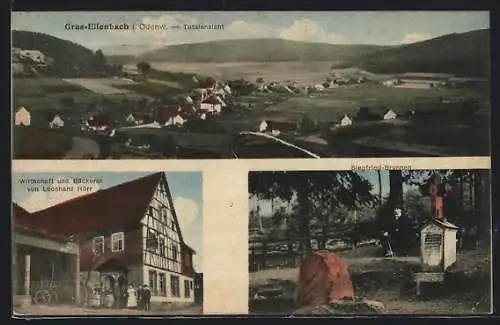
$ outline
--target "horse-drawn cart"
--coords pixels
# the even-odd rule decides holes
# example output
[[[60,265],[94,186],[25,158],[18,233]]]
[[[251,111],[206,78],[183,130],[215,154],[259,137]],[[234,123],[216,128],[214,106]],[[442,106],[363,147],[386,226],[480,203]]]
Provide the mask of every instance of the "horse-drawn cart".
[[[34,304],[41,305],[47,305],[57,303],[59,299],[59,284],[55,281],[52,280],[46,281],[43,280],[35,284],[32,295],[32,299]]]

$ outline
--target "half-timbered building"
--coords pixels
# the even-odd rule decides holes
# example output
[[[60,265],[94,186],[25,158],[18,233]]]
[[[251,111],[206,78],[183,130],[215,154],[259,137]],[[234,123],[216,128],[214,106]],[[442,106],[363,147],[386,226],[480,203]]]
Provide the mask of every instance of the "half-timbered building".
[[[194,272],[192,260],[194,250],[187,245],[184,240],[165,173],[157,173],[67,201],[33,214],[30,222],[38,227],[42,227],[49,233],[61,235],[77,235],[80,248],[80,268],[85,290],[91,290],[96,287],[103,289],[111,289],[116,286],[125,287],[129,284],[140,285],[148,284],[152,291],[152,302],[172,302],[189,303],[194,302]]]

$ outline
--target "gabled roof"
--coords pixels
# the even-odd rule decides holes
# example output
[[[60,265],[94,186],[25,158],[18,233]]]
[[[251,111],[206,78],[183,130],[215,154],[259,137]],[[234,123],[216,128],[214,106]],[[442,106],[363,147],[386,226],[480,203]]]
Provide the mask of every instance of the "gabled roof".
[[[179,115],[183,117],[184,117],[184,112],[182,112],[182,108],[179,106],[169,106],[165,107],[161,107],[156,110],[155,120],[159,122],[165,122],[169,120],[169,119]]]
[[[160,172],[112,187],[66,201],[62,203],[31,214],[29,225],[35,229],[42,229],[49,233],[64,236],[86,232],[92,230],[106,229],[131,225],[141,220],[145,213],[146,209],[163,174]]]
[[[49,122],[53,121],[56,116],[60,116],[58,117],[62,119],[61,114],[59,114],[56,112],[48,112],[46,115],[46,117]]]
[[[216,96],[211,96],[206,99],[202,101],[202,103],[209,104],[214,104],[212,105],[219,104],[220,104],[220,102],[217,98]]]
[[[453,230],[457,230],[460,228],[445,220],[441,220],[436,218],[432,218],[432,220],[426,223],[424,227],[431,224],[434,224],[440,227],[441,228],[451,229]]]
[[[297,122],[289,121],[265,120],[269,129],[273,129],[283,131],[294,131],[298,129],[298,124]]]
[[[105,114],[94,114],[96,115],[91,115],[87,120],[89,125],[94,126],[106,126],[110,124],[111,120],[109,116]]]
[[[49,233],[43,229],[35,227],[30,223],[31,213],[26,210],[19,205],[13,202],[12,213],[12,220],[14,228],[22,229],[27,230],[34,233],[41,234],[48,237],[61,239],[61,236],[57,236]]]

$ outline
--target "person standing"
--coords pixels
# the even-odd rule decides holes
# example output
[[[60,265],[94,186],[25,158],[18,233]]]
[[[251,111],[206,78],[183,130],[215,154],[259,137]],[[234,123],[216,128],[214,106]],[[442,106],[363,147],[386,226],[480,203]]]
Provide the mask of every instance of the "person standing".
[[[136,289],[135,289],[133,284],[130,284],[127,290],[128,299],[127,300],[127,308],[136,308],[138,307],[137,300],[137,294]]]
[[[120,308],[120,303],[122,294],[121,291],[120,287],[118,283],[114,283],[112,290],[113,302],[112,306],[115,308]]]
[[[139,284],[137,290],[136,289],[137,303],[137,308],[140,309],[144,309],[143,300],[143,289],[142,285]]]
[[[150,301],[151,299],[151,291],[148,285],[144,285],[142,294],[143,298],[144,308],[145,311],[150,311],[151,309]]]

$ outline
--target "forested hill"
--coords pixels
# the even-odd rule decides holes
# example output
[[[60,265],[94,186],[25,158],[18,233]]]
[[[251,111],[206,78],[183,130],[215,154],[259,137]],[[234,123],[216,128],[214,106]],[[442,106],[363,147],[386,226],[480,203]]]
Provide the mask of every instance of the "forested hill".
[[[70,77],[78,75],[84,75],[91,71],[105,67],[104,57],[101,52],[95,53],[91,50],[81,45],[49,35],[41,33],[26,31],[20,31],[14,30],[12,33],[12,46],[27,50],[38,50],[54,60],[54,64],[51,71],[61,77]]]
[[[383,46],[367,45],[340,45],[321,43],[314,43],[293,41],[280,39],[235,39],[231,40],[213,41],[200,43],[173,45],[140,54],[138,60],[143,61],[200,62],[267,62],[290,61],[338,61],[355,58],[387,48]]]
[[[375,73],[429,72],[450,73],[462,76],[475,77],[489,77],[490,72],[490,29],[483,29],[457,34],[451,34],[416,43],[386,49],[342,62],[335,66],[339,68],[350,67],[357,67]]]

